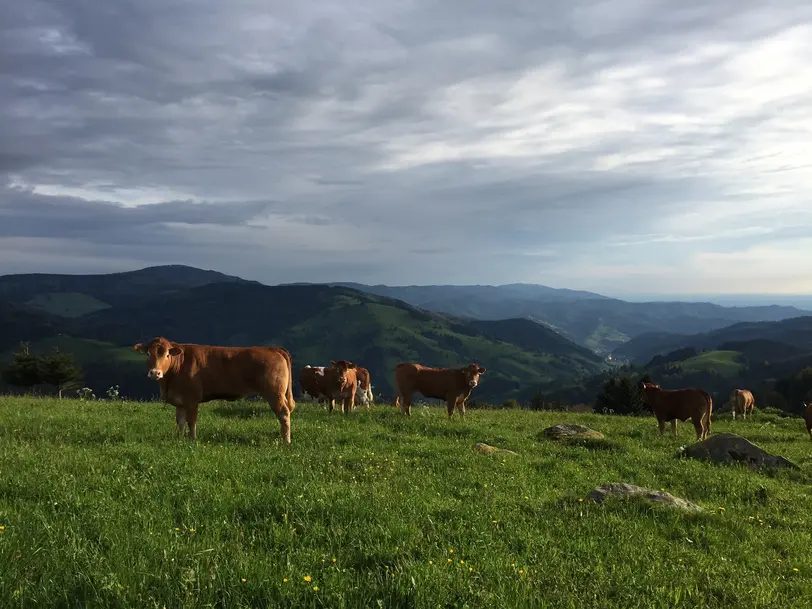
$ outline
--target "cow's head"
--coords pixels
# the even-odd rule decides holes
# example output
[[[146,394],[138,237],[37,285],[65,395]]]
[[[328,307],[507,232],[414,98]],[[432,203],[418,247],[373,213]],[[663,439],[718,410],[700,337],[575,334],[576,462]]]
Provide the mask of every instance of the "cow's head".
[[[805,414],[812,416],[812,402],[811,402],[807,404],[806,402],[802,402],[803,407],[805,412]]]
[[[650,405],[650,400],[651,394],[661,389],[659,385],[654,383],[648,382],[640,382],[638,387],[642,395],[642,400],[645,405]]]
[[[478,366],[477,364],[472,363],[461,369],[469,388],[472,389],[478,385],[480,375],[484,374],[486,372],[486,368]]]
[[[147,354],[148,377],[153,380],[159,380],[163,378],[174,362],[176,357],[180,356],[183,352],[182,348],[178,345],[162,337],[156,337],[150,342],[145,344],[141,343],[136,344],[133,348],[135,351]]]
[[[353,363],[346,360],[330,360],[330,367],[338,371],[340,379],[343,385],[347,383],[347,373],[348,371],[356,369],[356,365]]]

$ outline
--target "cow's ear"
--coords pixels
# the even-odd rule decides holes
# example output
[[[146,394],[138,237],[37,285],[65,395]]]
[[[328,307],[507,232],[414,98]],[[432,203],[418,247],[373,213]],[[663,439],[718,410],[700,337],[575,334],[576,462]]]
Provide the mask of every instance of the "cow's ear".
[[[133,350],[137,352],[143,353],[147,350],[146,349],[143,343],[138,343],[133,346]]]
[[[356,364],[352,363],[349,363],[348,365],[348,369],[357,369],[357,368]]]
[[[172,356],[178,356],[182,354],[183,352],[182,348],[178,345],[173,343],[170,347],[168,353]]]
[[[487,369],[483,367],[479,367],[478,369],[478,373],[480,374],[484,374],[487,370]]]
[[[333,360],[329,360],[331,361],[329,363],[331,367],[335,367],[336,366],[336,362]]]

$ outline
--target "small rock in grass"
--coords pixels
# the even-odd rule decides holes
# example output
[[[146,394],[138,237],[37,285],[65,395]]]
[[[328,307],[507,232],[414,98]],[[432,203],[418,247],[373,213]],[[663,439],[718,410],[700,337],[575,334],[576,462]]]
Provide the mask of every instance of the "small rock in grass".
[[[757,469],[763,467],[783,467],[795,469],[800,469],[799,466],[783,457],[769,453],[739,435],[727,433],[720,433],[713,435],[702,441],[682,448],[678,451],[677,456],[686,457],[718,463],[728,463],[739,462],[747,464],[751,469]]]
[[[511,454],[516,455],[517,453],[509,450],[496,447],[483,443],[476,443],[472,446],[474,450],[482,454]]]
[[[602,503],[607,497],[618,497],[622,498],[633,497],[641,497],[646,500],[653,503],[670,506],[687,511],[697,512],[702,511],[701,507],[684,499],[674,496],[669,493],[662,491],[650,489],[626,483],[609,483],[601,486],[590,492],[586,497],[598,503]]]
[[[568,424],[559,424],[545,429],[543,433],[547,437],[551,439],[571,439],[575,440],[584,439],[604,439],[604,434],[582,425]]]

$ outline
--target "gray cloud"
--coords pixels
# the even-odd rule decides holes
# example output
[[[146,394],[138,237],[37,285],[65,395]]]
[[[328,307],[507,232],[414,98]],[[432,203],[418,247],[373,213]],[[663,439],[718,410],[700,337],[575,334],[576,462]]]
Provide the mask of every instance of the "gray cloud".
[[[795,228],[810,215],[802,206],[812,190],[808,167],[812,146],[812,5],[801,0],[776,3],[639,0],[492,3],[483,1],[263,2],[253,0],[181,2],[111,0],[102,6],[79,0],[32,0],[0,6],[0,103],[0,174],[8,185],[0,191],[0,247],[9,271],[85,270],[161,262],[196,264],[266,281],[345,280],[392,283],[535,282],[616,292],[683,289],[694,291],[718,284],[718,273],[732,274],[759,246],[773,252],[787,238],[798,253],[794,277],[812,270],[812,243]],[[765,266],[764,290],[790,290],[790,283],[771,283]],[[709,264],[707,257],[725,252],[738,254]]]

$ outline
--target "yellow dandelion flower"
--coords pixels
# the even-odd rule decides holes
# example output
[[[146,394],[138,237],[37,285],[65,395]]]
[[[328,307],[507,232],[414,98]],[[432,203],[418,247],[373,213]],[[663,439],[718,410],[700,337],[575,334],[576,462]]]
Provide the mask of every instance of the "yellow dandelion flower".
[[[307,575],[303,577],[304,581],[309,583],[310,582],[312,581],[312,577],[309,575]]]
[[[334,556],[332,559],[333,564],[334,563],[338,562],[337,561],[337,560]]]
[[[241,578],[241,582],[246,582],[246,578]]]
[[[283,578],[283,583],[287,583],[288,582],[288,578]]]
[[[313,586],[313,590],[316,591],[320,590],[319,589],[319,587],[317,586]]]
[[[465,562],[464,560],[460,559],[460,564],[464,564]]]
[[[448,558],[447,561],[447,563],[451,563],[453,562],[452,559]]]
[[[431,560],[429,560],[428,563],[429,565],[433,565],[433,561]]]
[[[4,533],[5,529],[5,526],[4,525],[0,525],[0,533]]]
[[[521,569],[517,572],[521,575],[525,574],[524,573],[524,570],[522,569]]]
[[[454,553],[454,549],[452,548],[450,548],[449,550],[450,551],[448,552],[453,554]]]
[[[473,568],[471,567],[469,567],[468,571],[471,572],[473,571]]]
[[[797,568],[793,568],[793,572],[797,573],[798,571],[799,573],[799,569]]]
[[[720,505],[718,509],[722,511],[725,511],[725,507],[721,506]]]
[[[583,502],[584,500],[583,498],[579,498],[578,500],[579,502]]]

